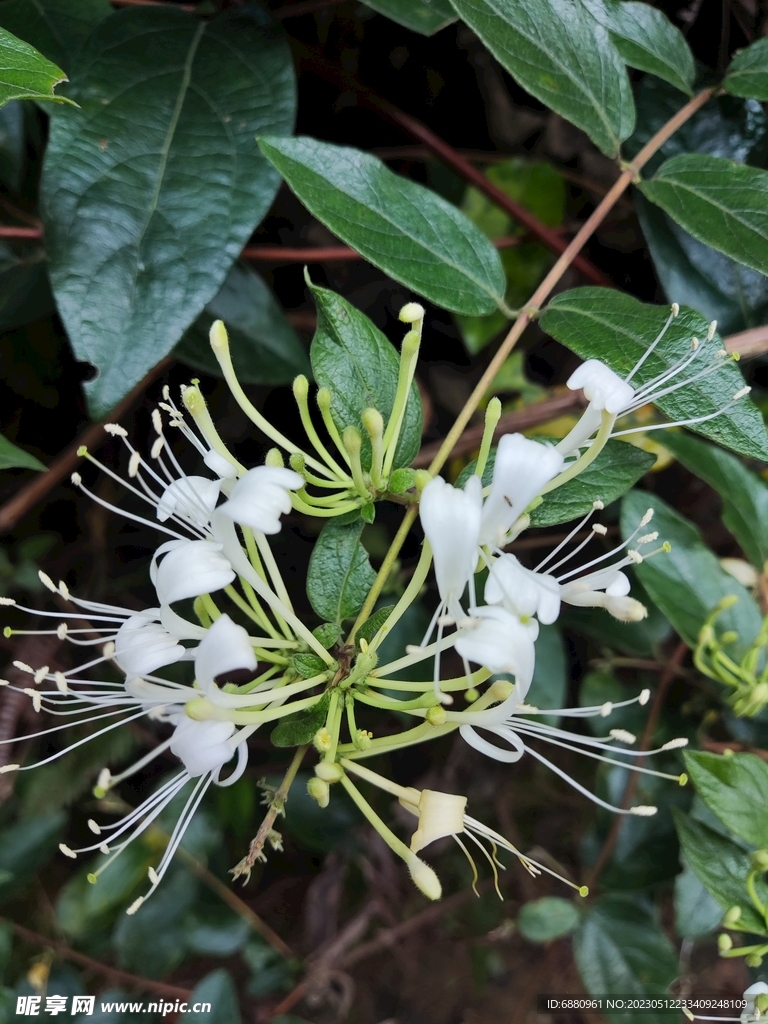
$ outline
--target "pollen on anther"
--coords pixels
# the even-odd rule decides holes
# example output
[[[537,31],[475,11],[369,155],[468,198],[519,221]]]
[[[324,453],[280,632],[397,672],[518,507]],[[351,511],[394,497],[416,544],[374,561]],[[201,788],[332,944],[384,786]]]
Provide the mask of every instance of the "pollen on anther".
[[[663,744],[661,749],[665,751],[686,747],[689,741],[686,737],[677,737]]]
[[[647,703],[650,697],[651,692],[649,688],[644,688],[641,692],[638,698],[638,702],[642,707]]]
[[[599,714],[602,718],[608,717],[612,713],[613,709],[613,702],[607,701],[601,706]]]
[[[610,729],[609,735],[614,739],[629,744],[634,744],[636,741],[636,736],[632,733],[626,730],[619,728]]]
[[[112,436],[127,437],[127,430],[118,424],[113,423],[104,424],[104,430]]]
[[[139,897],[127,908],[126,913],[127,915],[131,916],[136,913],[143,903],[144,901],[144,897]]]
[[[680,307],[677,302],[673,302],[671,308],[671,312],[673,317],[677,317],[679,315]]]
[[[607,533],[607,527],[602,524],[596,523],[592,525],[592,531],[596,534],[604,537]]]
[[[694,352],[698,350],[699,344],[700,344],[698,338],[694,337],[692,337],[691,342],[691,348]]]
[[[138,451],[134,451],[130,458],[128,468],[128,474],[130,478],[135,478],[141,464],[141,456]]]
[[[57,593],[57,589],[51,578],[45,573],[41,569],[38,572],[38,577],[45,587],[53,593]]]
[[[58,691],[64,695],[68,695],[70,691],[69,690],[66,678],[61,671],[56,671],[54,674],[54,680]]]
[[[115,644],[113,641],[109,641],[103,645],[103,656],[108,659],[113,657],[115,653]]]
[[[34,681],[36,685],[39,685],[47,676],[49,672],[49,666],[45,665],[38,669],[34,674]]]
[[[629,808],[629,812],[633,815],[650,817],[656,814],[658,809],[656,806],[650,805],[637,805]]]
[[[714,337],[717,327],[717,320],[713,320],[709,325],[707,336],[707,341],[711,341]]]
[[[650,522],[654,515],[654,508],[649,508],[644,515],[641,520],[639,525],[642,529],[644,527]]]
[[[79,487],[82,483],[82,479],[80,474],[76,472],[73,472],[70,477],[72,484]]]
[[[19,769],[21,765],[13,763],[9,764],[0,766],[0,774],[10,773]]]
[[[733,401],[736,401],[750,393],[751,389],[750,385],[745,387],[736,392],[733,397]]]
[[[100,846],[99,849],[100,852],[105,855],[109,855],[111,851],[107,844],[105,843]]]
[[[159,410],[155,408],[152,412],[152,420],[153,426],[157,434],[162,434],[163,427],[162,422],[162,418]]]
[[[152,459],[157,459],[162,451],[164,444],[164,438],[160,435],[153,444],[150,451],[150,455]]]
[[[39,691],[29,687],[23,689],[23,691],[32,701],[34,712],[39,713],[42,707],[42,698]]]
[[[17,660],[13,661],[13,666],[19,670],[28,674],[33,675],[35,670],[32,667],[25,663]]]
[[[598,499],[593,502],[592,506],[593,510],[598,511],[603,510],[605,506],[603,500]]]
[[[69,590],[65,582],[60,580],[59,583],[59,592],[62,597],[66,600],[68,600],[70,596]]]
[[[627,556],[636,564],[641,564],[644,560],[643,556],[635,549],[628,549]]]
[[[70,848],[65,844],[59,844],[59,849],[63,854],[71,859],[77,859],[77,854]]]
[[[160,880],[157,872],[154,867],[150,866],[148,868],[148,877],[150,881],[153,885],[158,885]]]
[[[162,387],[162,394],[163,398],[166,402],[170,401],[170,389],[167,384]]]
[[[58,639],[63,641],[67,637],[68,627],[66,623],[62,622],[57,626],[56,633]]]
[[[91,832],[97,835],[101,835],[101,828],[98,824],[94,819],[88,819],[87,825]]]
[[[11,598],[5,597],[0,597],[0,605],[7,606],[12,606],[16,604],[16,600]]]

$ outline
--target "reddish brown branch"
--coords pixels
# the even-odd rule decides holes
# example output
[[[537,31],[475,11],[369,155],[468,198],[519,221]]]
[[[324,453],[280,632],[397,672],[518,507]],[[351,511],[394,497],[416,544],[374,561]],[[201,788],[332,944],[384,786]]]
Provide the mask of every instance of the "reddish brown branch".
[[[192,993],[189,989],[141,977],[103,963],[72,949],[61,941],[49,938],[5,918],[15,932],[25,941],[34,946],[52,949],[60,956],[73,962],[87,969],[111,978],[118,982],[146,991],[154,992],[170,999],[187,1001]]]
[[[41,473],[22,488],[0,508],[0,533],[11,531],[20,519],[50,492],[53,488],[70,474],[81,460],[77,453],[81,445],[91,449],[96,449],[109,438],[103,428],[105,422],[111,422],[124,416],[149,385],[172,365],[173,359],[169,356],[160,361],[145,377],[111,412],[103,422],[91,425],[52,462],[45,473]]]
[[[27,227],[8,225],[0,225],[0,238],[13,238],[42,239],[42,229],[39,227]]]

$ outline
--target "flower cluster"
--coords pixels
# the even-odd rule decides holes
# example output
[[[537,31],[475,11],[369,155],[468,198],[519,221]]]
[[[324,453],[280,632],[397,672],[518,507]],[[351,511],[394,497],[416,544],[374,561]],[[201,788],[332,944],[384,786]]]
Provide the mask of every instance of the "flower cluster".
[[[148,457],[134,448],[121,425],[104,428],[126,447],[127,473],[121,475],[83,449],[81,455],[119,483],[149,514],[109,504],[74,474],[73,484],[111,511],[159,531],[164,538],[150,560],[149,575],[157,601],[143,612],[83,599],[41,574],[60,610],[15,609],[52,618],[59,639],[87,649],[86,662],[62,672],[15,662],[31,679],[26,692],[37,712],[61,721],[32,734],[44,737],[79,723],[93,728],[87,735],[36,762],[44,765],[92,738],[146,716],[165,727],[166,737],[150,753],[116,775],[104,768],[94,789],[98,798],[166,752],[180,767],[134,810],[107,825],[89,822],[95,841],[81,848],[60,847],[67,857],[102,853],[91,882],[184,791],[187,798],[158,865],[149,869],[150,894],[160,883],[188,825],[210,786],[230,786],[246,771],[249,737],[262,726],[285,721],[301,757],[312,742],[320,757],[308,790],[323,808],[339,783],[409,869],[416,885],[431,898],[440,897],[440,881],[420,854],[434,840],[451,835],[467,855],[477,847],[497,874],[496,848],[507,849],[533,874],[548,870],[467,813],[465,796],[399,786],[360,763],[365,759],[457,731],[466,743],[496,761],[513,764],[528,753],[599,805],[621,814],[651,815],[653,806],[614,807],[590,792],[538,749],[539,740],[620,767],[660,751],[633,749],[634,735],[609,725],[614,705],[546,710],[558,720],[605,718],[607,734],[596,737],[539,721],[532,688],[539,624],[555,623],[563,603],[600,610],[628,623],[645,616],[624,569],[666,549],[649,527],[650,510],[624,542],[577,565],[580,553],[608,531],[590,518],[604,506],[599,498],[563,541],[532,569],[505,549],[530,523],[530,511],[547,494],[577,476],[600,454],[620,417],[720,368],[720,357],[685,376],[706,343],[652,382],[636,388],[631,383],[663,333],[624,380],[596,359],[587,361],[571,376],[569,387],[583,388],[590,404],[573,430],[556,447],[514,433],[500,438],[489,486],[482,487],[494,423],[488,427],[474,473],[462,487],[394,464],[411,388],[424,311],[411,302],[400,315],[411,327],[403,344],[395,398],[387,417],[372,407],[360,410],[371,456],[363,465],[361,431],[335,424],[332,393],[319,389],[318,411],[339,455],[331,455],[312,422],[305,377],[293,386],[301,419],[316,454],[305,452],[275,429],[251,404],[233,373],[224,325],[214,323],[210,340],[235,399],[254,422],[275,444],[264,464],[247,470],[219,437],[197,384],[182,389],[182,410],[166,390],[152,418],[155,435]],[[282,518],[292,510],[324,518],[367,509],[374,500],[395,494],[419,513],[425,537],[419,562],[398,603],[386,613],[371,614],[391,565],[386,563],[345,640],[339,622],[311,628],[297,616],[268,539],[280,531]],[[432,567],[440,599],[423,642],[387,663],[378,663],[381,644],[418,596]],[[352,776],[392,794],[417,821],[408,847],[367,802]],[[167,429],[178,431],[199,452],[206,475],[185,474],[168,440]],[[385,723],[380,735],[357,726],[355,710],[375,709]],[[402,680],[401,671],[422,661],[433,661],[433,681]],[[441,654],[453,649],[464,669],[456,678],[443,678]],[[412,718],[412,727],[389,733],[392,710]],[[0,771],[27,771],[36,764],[7,764]],[[263,853],[257,843],[241,872]],[[636,769],[682,783],[686,777]],[[681,738],[662,745],[660,752],[685,745]],[[647,703],[649,691],[623,703]],[[454,707],[456,693],[464,694],[465,708]],[[479,601],[477,573],[485,576]],[[135,913],[146,895],[127,910]]]

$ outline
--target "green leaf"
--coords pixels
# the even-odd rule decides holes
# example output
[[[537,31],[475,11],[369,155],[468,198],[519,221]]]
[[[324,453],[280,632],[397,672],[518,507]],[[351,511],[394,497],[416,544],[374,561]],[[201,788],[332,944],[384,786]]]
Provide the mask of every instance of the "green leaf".
[[[734,605],[722,612],[718,619],[718,630],[734,630],[739,638],[733,645],[731,656],[739,659],[758,632],[762,622],[762,616],[753,598],[736,580],[722,569],[715,555],[706,547],[698,529],[654,494],[632,491],[623,499],[621,517],[622,535],[627,538],[634,531],[648,508],[654,509],[654,518],[647,528],[658,532],[660,542],[670,542],[672,551],[660,553],[636,566],[635,571],[654,602],[666,616],[684,641],[691,647],[696,646],[700,630],[706,618],[724,596],[733,595],[739,598]]]
[[[544,104],[585,131],[599,148],[609,156],[617,156],[621,142],[631,134],[634,127],[634,106],[624,63],[605,29],[597,24],[582,4],[573,0],[451,0],[460,16],[477,34],[505,68],[521,86]]]
[[[702,751],[684,751],[686,767],[699,795],[704,802],[733,834],[759,847],[768,847],[768,765],[755,755],[744,753],[724,756]]]
[[[537,900],[525,903],[521,908],[516,921],[518,929],[525,939],[538,943],[545,943],[569,934],[577,927],[580,919],[579,911],[573,902],[559,897],[543,897]]]
[[[209,333],[212,322],[217,319],[223,320],[227,328],[234,367],[241,383],[277,385],[290,383],[296,375],[311,373],[307,354],[293,327],[289,324],[273,294],[262,278],[243,263],[237,262],[232,267],[221,289],[174,349],[175,358],[214,376],[221,376],[221,371],[210,347]]]
[[[490,313],[503,302],[504,276],[499,257],[489,240],[455,207],[423,186],[392,173],[377,157],[352,148],[330,145],[306,136],[290,138],[260,138],[260,147],[310,212],[375,266],[429,300],[452,311],[471,314]]]
[[[600,498],[606,506],[621,496],[649,471],[655,462],[655,456],[625,442],[610,440],[591,465],[580,475],[544,496],[543,502],[530,511],[531,526],[540,527],[550,526],[573,520],[588,514],[595,500]],[[495,460],[496,448],[490,452],[483,476],[483,485],[488,486],[491,481]],[[456,486],[462,487],[474,470],[476,460],[463,469],[456,481]]]
[[[569,674],[564,643],[559,629],[554,625],[541,625],[535,644],[535,660],[533,678],[528,696],[530,703],[543,710],[550,708],[562,708],[564,704]],[[543,715],[536,719],[547,724],[555,726],[559,723],[559,716]]]
[[[389,490],[391,494],[400,494],[404,493],[415,486],[415,471],[407,467],[394,470],[390,477],[389,484]]]
[[[61,104],[75,105],[70,98],[53,94],[55,86],[67,80],[65,73],[55,64],[47,59],[33,47],[0,27],[0,107],[12,100],[22,99],[41,101],[54,101]]]
[[[319,729],[325,725],[330,701],[330,694],[327,690],[313,706],[283,718],[272,732],[270,738],[272,744],[277,747],[295,747],[310,743]]]
[[[137,887],[146,881],[148,867],[153,857],[142,842],[131,843],[121,854],[120,858],[104,868],[108,857],[104,854],[89,863],[78,873],[69,879],[60,890],[56,902],[56,914],[59,925],[68,934],[77,938],[82,938],[102,928],[112,920],[126,903]],[[87,875],[100,870],[96,884],[89,883]]]
[[[207,974],[195,987],[189,998],[190,1008],[196,1004],[207,1004],[200,1011],[189,1010],[181,1015],[180,1019],[191,1024],[242,1024],[236,988],[228,971],[220,969]]]
[[[673,813],[682,849],[686,860],[707,890],[725,911],[738,904],[742,909],[740,924],[758,934],[766,933],[765,924],[752,905],[746,890],[745,881],[752,868],[750,853],[726,837],[676,809]],[[756,880],[756,890],[760,899],[764,902],[768,899],[768,886],[760,879]]]
[[[457,19],[456,13],[447,0],[366,0],[366,6],[388,17],[407,28],[429,37]]]
[[[335,623],[324,623],[312,630],[313,634],[326,649],[333,647],[341,637],[342,630],[339,624]]]
[[[663,994],[678,972],[676,952],[645,902],[629,896],[610,895],[601,897],[591,905],[573,939],[574,958],[587,991],[592,994],[620,993],[635,996]],[[666,1020],[665,1016],[646,1013],[625,1012],[620,1015],[622,1020],[651,1023]]]
[[[363,467],[369,470],[371,463],[370,440],[362,425],[361,414],[368,407],[375,407],[382,415],[386,425],[391,414],[397,388],[399,357],[391,343],[365,315],[333,291],[310,284],[317,307],[318,316],[316,332],[310,348],[312,371],[319,387],[327,387],[332,393],[331,415],[340,432],[347,426],[355,426],[361,433],[363,441],[361,456]],[[421,399],[415,381],[411,387],[394,460],[394,467],[407,466],[419,452],[423,423]]]
[[[121,914],[114,929],[113,940],[120,966],[148,978],[159,978],[167,974],[183,960],[186,951],[184,918],[197,897],[197,881],[183,868],[178,867],[166,875],[161,886],[133,915]]]
[[[0,470],[14,468],[23,468],[41,471],[46,471],[47,467],[34,456],[15,445],[2,435],[0,435]]]
[[[593,609],[566,606],[561,610],[560,624],[575,633],[591,637],[603,647],[629,655],[644,657],[652,657],[657,648],[672,635],[672,628],[666,617],[652,602],[635,576],[629,572],[632,582],[632,595],[648,608],[648,616],[639,622],[631,623],[620,622],[607,613],[598,615]]]
[[[741,263],[764,274],[768,273],[768,171],[738,164],[726,159],[699,154],[677,156],[665,162],[651,179],[640,183],[639,187],[649,200],[659,206],[695,238]]]
[[[307,594],[314,610],[323,619],[340,623],[345,619],[353,617],[360,611],[376,577],[360,538],[364,527],[363,522],[341,525],[329,521],[322,530],[310,558],[307,580]]]
[[[660,332],[669,315],[668,307],[645,304],[627,294],[608,289],[587,287],[574,289],[557,296],[546,308],[541,319],[542,328],[584,359],[599,358],[623,378],[629,373]],[[743,378],[733,362],[726,361],[719,370],[658,400],[657,405],[672,421],[685,420],[722,410],[743,386]],[[742,399],[732,409],[707,422],[689,428],[738,453],[763,460],[768,460],[768,437],[761,414],[749,399]],[[691,337],[706,339],[709,324],[698,312],[682,306],[679,315],[672,321],[663,338],[633,378],[633,386],[639,387],[672,367],[691,352]],[[710,344],[701,346],[700,366],[705,365],[724,344],[717,333]]]
[[[364,639],[368,642],[370,642],[389,617],[395,606],[389,605],[380,608],[358,628],[356,635],[357,640]]]
[[[722,85],[726,92],[739,97],[748,97],[763,101],[768,100],[768,39],[762,38],[735,54]]]
[[[691,95],[695,72],[693,56],[684,36],[662,12],[645,3],[636,2],[632,0],[584,0],[585,5],[593,16],[608,32],[621,57],[629,66],[657,76],[683,92]]]
[[[185,921],[186,943],[190,950],[199,954],[219,956],[231,956],[243,947],[251,935],[251,927],[248,921],[227,907],[209,907],[197,905]]]
[[[45,865],[53,854],[60,839],[66,818],[62,811],[53,812],[23,820],[0,831],[0,871],[7,872],[9,876],[0,882],[0,899],[7,899],[15,890],[17,883],[25,879]]]
[[[761,477],[749,470],[735,457],[714,446],[696,439],[685,433],[670,432],[665,435],[663,443],[684,466],[711,486],[723,499],[723,523],[738,541],[745,554],[760,571],[768,556],[768,539],[765,528],[768,518],[768,487]]]
[[[285,808],[285,828],[301,846],[312,851],[326,853],[342,843],[349,842],[352,831],[363,819],[361,814],[341,787],[335,786],[328,807],[322,809],[308,793],[306,787],[311,775],[300,772],[291,788]],[[270,784],[279,785],[281,777],[267,778]]]
[[[324,672],[327,668],[326,663],[318,655],[310,653],[303,653],[292,656],[291,663],[302,678],[308,679],[320,673]]]
[[[259,152],[254,136],[262,131],[289,132],[294,119],[295,85],[290,53],[282,36],[254,6],[204,22],[171,7],[143,7],[119,12],[95,27],[72,69],[70,94],[82,104],[82,110],[60,112],[53,116],[41,187],[41,202],[53,290],[77,359],[95,364],[100,376],[85,385],[91,414],[98,417],[113,407],[172,348],[218,292],[240,250],[272,202],[279,180]]]
[[[72,61],[88,36],[98,23],[112,13],[112,8],[108,0],[5,0],[0,6],[0,26],[32,45],[51,61],[70,71]]]
[[[686,864],[684,870],[676,877],[674,888],[675,928],[678,935],[683,938],[702,938],[712,933],[720,925],[723,915],[721,907],[709,892],[694,871]]]

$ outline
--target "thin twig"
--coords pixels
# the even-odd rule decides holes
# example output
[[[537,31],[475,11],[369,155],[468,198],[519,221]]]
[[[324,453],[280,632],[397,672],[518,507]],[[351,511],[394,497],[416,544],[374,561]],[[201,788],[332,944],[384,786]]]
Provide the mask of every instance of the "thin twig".
[[[176,854],[200,880],[214,892],[232,909],[241,917],[270,945],[285,957],[290,958],[295,955],[289,945],[243,900],[228,886],[181,846],[177,849]]]
[[[638,749],[644,751],[649,749],[661,714],[667,692],[690,648],[680,640],[660,678],[653,702]],[[616,815],[593,868],[587,883],[590,890],[594,888],[603,870],[613,854],[625,817],[624,815]],[[630,773],[621,805],[623,810],[627,810],[632,803],[639,779],[639,773],[632,767],[628,766]]]
[[[60,454],[52,462],[45,473],[41,473],[23,487],[0,508],[0,533],[11,531],[21,518],[26,514],[59,483],[72,472],[81,460],[77,453],[81,445],[95,451],[110,437],[104,430],[104,423],[112,422],[123,417],[143,394],[147,387],[170,367],[174,360],[169,356],[160,361],[130,393],[125,396],[104,421],[90,426]]]
[[[150,991],[174,1000],[188,1000],[191,994],[189,989],[141,977],[103,963],[72,949],[63,942],[49,938],[6,918],[2,918],[23,940],[35,946],[53,949],[58,955],[90,970],[141,990]]]
[[[7,225],[0,225],[0,238],[13,238],[42,239],[42,229],[37,227],[27,227]]]
[[[729,751],[732,752],[741,752],[753,754],[768,763],[768,751],[762,748],[749,746],[733,741],[723,742],[713,740],[705,736],[699,738],[700,746],[705,750],[722,755]]]
[[[308,68],[319,76],[355,93],[364,103],[426,146],[444,163],[473,185],[496,205],[512,217],[553,252],[559,254],[566,252],[569,247],[560,233],[546,225],[528,210],[513,200],[467,159],[424,124],[358,81],[338,66],[328,61],[317,51],[294,41],[296,53],[306,62]],[[607,286],[611,285],[610,279],[577,251],[570,254],[568,262],[594,283]]]
[[[280,245],[257,244],[248,246],[242,250],[241,257],[249,261],[275,263],[336,262],[362,260],[367,259],[352,248],[347,246],[332,246],[320,247],[310,246],[296,247]],[[523,239],[519,236],[502,236],[491,241],[497,249],[504,249],[518,246]]]
[[[274,795],[270,803],[269,809],[255,837],[251,842],[248,854],[230,872],[235,879],[242,875],[246,875],[246,883],[250,875],[251,871],[256,862],[262,855],[263,848],[269,837],[278,814],[283,813],[288,794],[309,745],[298,747],[284,778]]]

